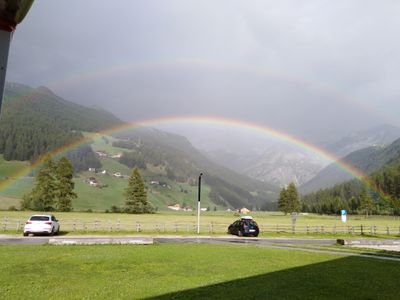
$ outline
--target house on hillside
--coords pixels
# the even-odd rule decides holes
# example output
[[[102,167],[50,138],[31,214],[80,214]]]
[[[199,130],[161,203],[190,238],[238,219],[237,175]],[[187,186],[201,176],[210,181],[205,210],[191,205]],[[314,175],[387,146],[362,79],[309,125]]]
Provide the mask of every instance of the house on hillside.
[[[122,178],[124,176],[119,172],[115,172],[114,171],[113,176],[118,178]]]
[[[247,214],[251,211],[245,207],[244,207],[240,209],[239,208],[239,213],[242,214]]]
[[[193,211],[193,208],[191,206],[187,206],[183,208],[183,211]]]
[[[121,158],[122,154],[123,153],[117,153],[119,154],[112,155],[111,158],[116,159],[117,159]]]
[[[181,208],[180,204],[176,203],[178,204],[172,204],[167,206],[167,208],[173,210],[177,211],[181,210]]]
[[[96,154],[101,157],[107,157],[107,153],[103,151],[95,151]]]
[[[95,177],[91,177],[87,179],[88,184],[91,186],[97,187],[99,184],[96,178]]]

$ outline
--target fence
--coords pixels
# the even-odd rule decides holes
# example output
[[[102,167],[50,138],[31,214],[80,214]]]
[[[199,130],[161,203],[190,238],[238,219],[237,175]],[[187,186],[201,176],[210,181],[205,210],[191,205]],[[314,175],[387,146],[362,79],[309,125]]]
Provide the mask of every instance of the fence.
[[[78,219],[72,220],[63,220],[61,223],[61,230],[65,232],[110,232],[153,233],[167,233],[172,234],[187,233],[185,234],[197,233],[197,222],[142,222],[114,220],[102,220],[86,221]],[[263,236],[269,233],[312,234],[340,234],[363,235],[382,235],[395,236],[400,235],[400,226],[392,226],[360,225],[354,226],[338,225],[299,225],[293,226],[289,224],[259,224],[260,231]],[[0,232],[22,232],[26,220],[13,219],[5,217],[0,220]],[[223,223],[210,222],[201,224],[200,229],[200,233],[217,234],[226,233],[229,224]]]

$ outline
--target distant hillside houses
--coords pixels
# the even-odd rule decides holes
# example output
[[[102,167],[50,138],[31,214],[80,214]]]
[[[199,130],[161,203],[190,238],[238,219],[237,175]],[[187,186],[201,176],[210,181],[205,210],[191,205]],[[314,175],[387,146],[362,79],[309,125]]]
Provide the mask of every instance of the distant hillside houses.
[[[171,189],[171,186],[164,182],[160,182],[155,180],[151,180],[150,183],[150,185],[162,186],[160,187]]]
[[[101,169],[101,171],[95,168],[90,167],[89,169],[88,167],[88,171],[91,172],[96,173],[100,173],[104,175],[108,174],[107,173],[107,171],[103,169],[102,171]]]
[[[106,152],[102,150],[95,151],[95,153],[100,157],[104,158],[109,157],[114,159],[118,159],[121,158],[122,154],[123,153],[119,153],[112,155],[110,155]]]
[[[191,206],[187,206],[183,207],[179,204],[177,203],[175,204],[171,204],[167,206],[167,208],[175,211],[193,211],[193,208]]]
[[[97,187],[99,184],[96,178],[94,177],[89,177],[86,182],[87,182],[90,186]]]
[[[96,154],[101,157],[107,157],[108,155],[106,152],[102,151],[95,151]]]

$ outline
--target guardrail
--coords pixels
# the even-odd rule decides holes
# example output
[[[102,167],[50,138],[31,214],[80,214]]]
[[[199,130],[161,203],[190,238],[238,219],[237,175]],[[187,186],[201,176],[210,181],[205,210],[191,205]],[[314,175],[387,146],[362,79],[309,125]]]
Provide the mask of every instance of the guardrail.
[[[123,221],[119,220],[107,221],[102,220],[86,221],[78,219],[62,220],[61,227],[61,231],[76,232],[116,232],[151,233],[197,233],[197,222],[149,222]],[[387,235],[389,236],[400,235],[400,226],[364,225],[351,226],[343,225],[339,226],[335,225],[300,225],[294,226],[287,224],[265,224],[259,223],[260,232],[265,234],[270,233],[313,234],[340,234],[363,235]],[[5,217],[0,220],[0,232],[14,231],[19,232],[23,231],[25,220],[15,219]],[[200,232],[212,234],[226,233],[229,223],[222,223],[210,222],[208,223],[201,223]]]

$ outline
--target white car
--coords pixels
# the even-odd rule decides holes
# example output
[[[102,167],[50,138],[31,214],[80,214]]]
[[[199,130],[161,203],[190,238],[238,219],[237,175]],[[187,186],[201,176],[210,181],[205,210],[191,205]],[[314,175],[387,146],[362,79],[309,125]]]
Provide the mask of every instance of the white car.
[[[59,233],[60,227],[58,220],[56,219],[54,215],[32,215],[25,223],[23,235],[26,236],[30,234],[46,234],[50,235],[57,234]]]

